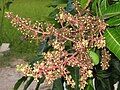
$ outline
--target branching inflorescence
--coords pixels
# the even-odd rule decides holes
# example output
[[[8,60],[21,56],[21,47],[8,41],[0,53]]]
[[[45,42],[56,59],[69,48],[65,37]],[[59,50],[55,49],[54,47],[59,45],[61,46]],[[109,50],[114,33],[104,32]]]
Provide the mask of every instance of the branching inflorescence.
[[[59,24],[60,22],[61,27],[60,28],[56,28],[53,26],[55,25],[36,22],[35,24],[32,24],[30,20],[28,19],[20,18],[18,15],[14,16],[13,13],[9,12],[6,13],[6,17],[11,20],[12,25],[16,27],[22,32],[25,37],[35,39],[39,39],[43,40],[47,37],[53,36],[56,37],[52,40],[48,42],[53,48],[53,50],[45,53],[43,53],[44,58],[42,62],[39,62],[35,63],[33,69],[31,66],[27,65],[19,65],[20,71],[24,73],[24,74],[28,76],[32,76],[36,79],[40,78],[44,76],[45,76],[45,80],[48,81],[48,84],[52,83],[54,80],[60,77],[64,77],[67,83],[67,85],[71,85],[72,89],[73,87],[74,89],[75,83],[71,76],[69,71],[67,69],[68,66],[75,67],[79,67],[79,72],[80,78],[79,83],[80,81],[80,89],[84,89],[87,83],[87,79],[92,76],[92,71],[94,64],[93,64],[91,59],[92,59],[89,55],[89,51],[93,48],[102,49],[102,58],[101,65],[103,70],[107,69],[109,65],[110,56],[106,50],[105,47],[105,39],[103,35],[104,32],[106,28],[106,23],[98,18],[89,14],[84,11],[84,13],[76,9],[76,14],[74,15],[71,14],[64,10],[65,9],[60,8],[55,20],[57,20]],[[68,40],[72,43],[72,47],[70,48],[74,51],[70,54],[65,48],[65,44]],[[74,4],[76,8],[79,5],[75,4]]]

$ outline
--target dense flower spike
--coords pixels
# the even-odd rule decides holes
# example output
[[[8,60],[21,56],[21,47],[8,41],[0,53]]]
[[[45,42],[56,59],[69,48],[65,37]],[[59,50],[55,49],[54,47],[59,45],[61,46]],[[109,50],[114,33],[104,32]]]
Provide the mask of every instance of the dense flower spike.
[[[109,69],[108,68],[109,64],[108,63],[110,59],[110,55],[108,53],[105,48],[106,42],[105,44],[105,39],[103,36],[106,27],[106,23],[98,18],[98,17],[93,16],[85,11],[81,13],[79,6],[80,5],[76,2],[74,3],[77,13],[73,15],[64,10],[65,9],[60,8],[59,12],[56,16],[56,19],[61,26],[60,28],[55,28],[54,25],[50,24],[41,23],[37,22],[33,24],[31,22],[29,19],[20,18],[18,15],[14,16],[11,12],[6,12],[6,17],[11,20],[12,25],[18,28],[26,37],[34,39],[38,38],[42,40],[43,40],[47,37],[55,36],[54,40],[49,41],[48,43],[53,47],[53,51],[49,51],[45,53],[43,53],[44,58],[42,62],[39,62],[35,63],[33,68],[32,68],[28,65],[22,65],[18,66],[19,70],[28,76],[32,76],[36,79],[40,78],[45,75],[45,80],[47,80],[49,84],[53,82],[56,79],[63,76],[69,86],[70,84],[73,89],[75,85],[75,83],[71,76],[69,71],[67,69],[68,66],[74,67],[78,67],[79,69],[80,81],[79,79],[80,85],[80,89],[84,89],[87,83],[87,79],[92,76],[93,62],[92,64],[91,58],[88,53],[91,48],[103,49],[102,52],[102,58],[101,65],[103,70]],[[69,53],[65,48],[65,43],[68,41],[72,42],[73,46],[72,46],[71,50],[73,50],[73,53]]]
[[[110,57],[109,51],[106,51],[106,49],[103,49],[102,52],[102,61],[101,62],[102,70],[104,70],[108,69],[109,65]]]

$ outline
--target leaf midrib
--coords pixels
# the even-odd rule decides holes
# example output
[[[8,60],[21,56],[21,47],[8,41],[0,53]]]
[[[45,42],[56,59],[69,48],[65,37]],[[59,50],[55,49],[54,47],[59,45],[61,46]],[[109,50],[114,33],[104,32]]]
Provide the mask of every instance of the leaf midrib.
[[[116,43],[116,45],[117,43],[119,47],[120,45],[111,33],[107,30],[106,30],[111,37]]]
[[[105,16],[108,15],[115,15],[120,14],[120,12],[115,12],[111,13],[108,13],[104,14]]]

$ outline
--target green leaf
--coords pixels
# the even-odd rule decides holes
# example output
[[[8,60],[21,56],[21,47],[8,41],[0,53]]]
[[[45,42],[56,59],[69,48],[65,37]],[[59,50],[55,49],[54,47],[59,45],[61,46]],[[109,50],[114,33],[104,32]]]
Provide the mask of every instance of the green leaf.
[[[93,79],[89,78],[91,79],[88,79],[88,84],[85,89],[86,90],[94,90],[93,85]]]
[[[100,4],[98,4],[100,16],[102,20],[103,18],[102,12],[104,12],[105,11],[105,9],[106,11],[109,5],[108,0],[101,0]]]
[[[53,18],[55,21],[56,15],[57,14],[59,13],[59,9],[57,9],[53,10],[49,15],[49,18]]]
[[[109,6],[108,7],[108,8],[102,12],[104,19],[106,19],[120,14],[120,2],[117,3]]]
[[[94,13],[97,17],[98,15],[98,10],[97,3],[98,5],[98,0],[93,0],[91,8],[93,12],[93,15]]]
[[[48,49],[48,47],[47,40],[44,40],[44,41],[40,43],[38,52],[39,52],[31,61],[30,59],[29,65],[34,66],[32,65],[38,61],[39,61],[43,60],[43,56],[42,53],[47,51]]]
[[[75,82],[75,88],[74,89],[69,86],[68,87],[69,89],[67,90],[79,90],[80,89],[79,86],[79,81],[80,77],[79,72],[79,68],[77,67],[68,67],[68,69],[70,72],[70,74]]]
[[[75,7],[73,4],[73,0],[68,0],[66,8],[66,11],[70,12],[74,11]]]
[[[95,90],[107,90],[105,88],[105,84],[101,79],[95,78]]]
[[[62,79],[63,78],[59,78],[55,80],[53,84],[52,90],[64,90]]]
[[[33,81],[34,79],[34,77],[30,77],[30,78],[26,83],[23,90],[27,90],[27,89]]]
[[[119,17],[115,16],[117,17],[113,17],[106,21],[107,23],[108,24],[110,25],[108,26],[119,26],[120,24],[120,15]]]
[[[89,54],[92,59],[92,61],[94,64],[95,65],[99,64],[99,57],[95,52],[91,51],[89,51]]]
[[[109,5],[108,2],[108,0],[102,0],[101,2],[100,9],[101,7],[101,11],[106,10]]]
[[[96,75],[98,75],[96,76],[102,79],[108,78],[110,75],[111,74],[105,71],[99,70],[101,71],[98,71]]]
[[[86,7],[86,6],[88,2],[88,0],[79,0],[80,2],[80,4],[82,8]],[[91,0],[89,0],[89,1],[90,1]]]
[[[120,28],[108,28],[110,29],[106,30],[104,35],[106,40],[106,44],[109,50],[114,53],[119,60],[120,60]]]
[[[35,90],[39,90],[39,87],[41,83],[43,83],[45,78],[43,77],[38,79],[40,80],[39,81],[36,86]]]
[[[24,76],[18,80],[14,86],[14,90],[18,90],[18,89],[22,83],[26,81],[27,79],[28,78]]]
[[[39,48],[39,52],[41,53],[47,50],[45,49],[48,47],[47,40],[44,40],[44,41],[40,43]]]
[[[95,80],[95,90],[111,90],[109,76],[110,78],[110,73],[106,71],[101,70],[97,72]]]
[[[113,66],[115,70],[117,70],[118,73],[120,73],[120,61],[116,60],[112,60],[112,66]]]
[[[107,79],[95,78],[95,90],[111,90],[110,83],[109,79]]]
[[[66,41],[65,44],[65,50],[69,52],[70,53],[72,53],[74,51],[70,48],[72,48],[72,42],[70,41]]]
[[[102,17],[102,12],[106,10],[108,5],[108,0],[94,0],[92,4],[92,9],[94,14],[94,11],[98,17],[99,16],[101,19]]]

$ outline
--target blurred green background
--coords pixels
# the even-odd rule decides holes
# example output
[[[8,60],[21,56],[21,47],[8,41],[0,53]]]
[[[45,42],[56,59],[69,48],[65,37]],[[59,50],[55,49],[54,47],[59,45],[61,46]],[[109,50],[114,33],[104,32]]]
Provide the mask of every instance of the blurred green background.
[[[13,27],[12,26],[11,24],[10,21],[5,18],[2,18],[3,12],[2,14],[2,10],[0,10],[0,23],[2,20],[3,19],[2,27],[0,27],[0,46],[3,43],[10,43],[10,50],[9,54],[5,55],[4,57],[0,57],[0,66],[10,65],[9,64],[8,62],[12,60],[13,57],[18,58],[25,58],[23,59],[28,60],[33,57],[36,53],[39,45],[38,45],[34,42],[30,43],[30,41],[24,40],[23,41],[21,33],[15,28]],[[30,18],[34,23],[37,19],[37,21],[46,21],[46,19],[50,13],[51,12],[52,12],[54,8],[50,7],[47,6],[53,1],[51,0],[14,0],[12,4],[10,5],[9,9],[5,9],[5,11],[9,11],[14,13],[15,15],[17,14],[21,17],[26,18]],[[3,3],[7,2],[7,0],[0,0],[0,7],[2,8]]]

